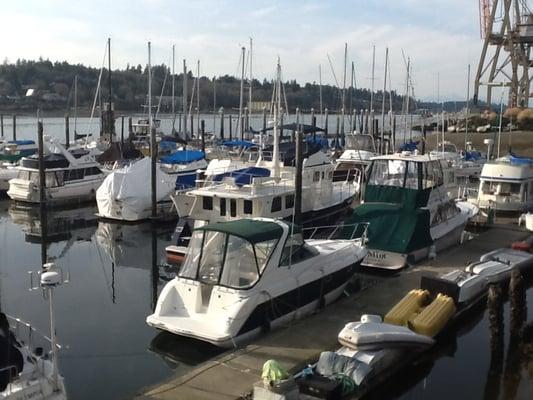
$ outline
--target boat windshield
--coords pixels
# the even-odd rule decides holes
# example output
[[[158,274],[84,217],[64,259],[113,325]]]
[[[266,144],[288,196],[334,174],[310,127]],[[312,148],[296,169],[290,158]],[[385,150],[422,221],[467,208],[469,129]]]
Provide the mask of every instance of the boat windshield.
[[[416,162],[400,160],[387,160],[379,159],[373,161],[368,183],[371,185],[377,185],[403,187],[415,189],[418,189],[418,167]]]
[[[376,152],[376,150],[373,138],[369,135],[352,135],[348,134],[345,138],[346,142],[345,148],[355,150],[363,150],[372,152]]]
[[[254,285],[259,279],[265,268],[278,240],[274,239],[255,243],[250,242],[240,237],[222,232],[205,230],[206,231],[195,231],[191,240],[187,256],[180,273],[180,277],[196,280],[209,285],[219,285],[237,289],[245,289]]]

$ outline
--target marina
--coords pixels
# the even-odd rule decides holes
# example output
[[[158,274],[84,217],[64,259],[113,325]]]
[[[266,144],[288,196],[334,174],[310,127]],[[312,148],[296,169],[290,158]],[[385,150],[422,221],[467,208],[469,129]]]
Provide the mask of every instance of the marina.
[[[529,0],[483,0],[426,5],[405,1],[383,7],[371,2],[356,12],[346,6],[311,2],[230,4],[133,0],[131,7],[109,3],[98,19],[81,4],[33,5],[24,10],[11,2],[5,6],[7,24],[0,25],[5,37],[11,23],[40,27],[39,54],[24,33],[7,42],[0,70],[0,400],[132,399],[243,400],[467,399],[530,400],[533,389],[533,110],[530,106],[533,35],[533,11]],[[110,15],[117,15],[109,32],[104,30]]]

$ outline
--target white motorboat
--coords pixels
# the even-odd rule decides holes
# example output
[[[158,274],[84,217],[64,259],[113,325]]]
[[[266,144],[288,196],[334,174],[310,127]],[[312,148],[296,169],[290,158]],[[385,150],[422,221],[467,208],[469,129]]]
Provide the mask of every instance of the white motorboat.
[[[161,292],[154,313],[147,317],[147,323],[156,328],[206,341],[222,347],[227,347],[261,332],[278,326],[285,321],[302,317],[335,300],[341,295],[355,268],[367,253],[361,240],[303,240],[301,229],[279,219],[254,219],[213,223],[194,230],[187,256],[178,276],[168,283]]]
[[[485,163],[482,170],[480,178],[479,188],[475,196],[471,196],[468,200],[475,205],[486,215],[491,210],[501,215],[518,217],[522,213],[533,210],[533,159],[517,157],[516,155],[511,154],[486,163]]]
[[[150,217],[152,204],[151,197],[151,158],[145,158],[124,168],[118,169],[110,173],[98,189],[96,195],[99,215],[103,218],[128,221],[140,221]],[[156,191],[158,214],[170,215],[174,214],[170,195],[178,191],[185,191],[193,187],[199,170],[205,169],[207,165],[202,151],[182,150],[162,158],[158,164],[156,173],[157,185]]]
[[[210,174],[208,179],[201,181],[196,189],[172,196],[180,217],[187,216],[203,223],[210,223],[252,217],[292,218],[295,193],[295,176],[296,170],[294,153],[295,143],[283,143],[280,147],[280,152],[283,162],[279,167],[280,173],[275,176],[272,158],[267,149],[263,153],[262,158],[253,164],[247,163],[240,168],[233,162],[229,163],[229,171],[223,170],[217,171],[210,166],[207,170]],[[334,165],[329,157],[321,151],[318,145],[304,144],[304,154],[302,184],[302,209],[304,224],[319,218],[323,219],[346,210],[358,191],[358,185],[349,180],[333,182]]]
[[[9,180],[17,177],[18,172],[16,167],[21,158],[35,154],[38,150],[34,140],[26,140],[4,141],[0,141],[0,192],[6,192],[9,188]]]
[[[435,159],[428,155],[418,155],[407,151],[397,154],[374,157],[369,167],[368,178],[362,199],[363,204],[355,208],[353,214],[347,219],[353,223],[362,222],[370,223],[368,234],[368,254],[362,265],[372,267],[390,269],[398,269],[427,257],[431,251],[439,252],[459,242],[466,224],[477,212],[477,208],[468,202],[456,202],[449,197],[442,166],[442,160]]]
[[[510,278],[513,269],[523,271],[529,268],[533,267],[533,254],[523,251],[505,248],[501,248],[488,253],[481,256],[479,262],[471,263],[466,269],[466,271],[473,274],[482,276],[487,279],[490,283],[498,283],[506,280]]]
[[[45,136],[44,140],[45,196],[48,204],[60,204],[81,202],[94,199],[96,190],[104,179],[104,175],[94,157],[86,150],[67,150],[55,139]],[[9,197],[16,201],[31,203],[40,203],[39,182],[39,159],[37,155],[21,158],[20,166],[16,168],[18,172],[17,177],[9,181],[9,189],[7,193]]]

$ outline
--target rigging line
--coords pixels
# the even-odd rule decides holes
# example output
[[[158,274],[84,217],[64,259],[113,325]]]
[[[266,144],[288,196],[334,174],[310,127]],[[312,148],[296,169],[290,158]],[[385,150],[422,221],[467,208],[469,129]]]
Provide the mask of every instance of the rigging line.
[[[100,70],[98,81],[92,108],[88,126],[88,130],[86,135],[85,136],[85,144],[87,144],[88,137],[91,133],[91,128],[97,101],[99,97],[100,92],[100,88],[103,71],[107,55],[107,49],[108,43],[106,43],[103,60],[102,61],[102,66]]]
[[[165,67],[165,73],[164,80],[162,86],[161,92],[158,103],[157,108],[155,115],[155,119],[157,120],[160,109],[162,99],[167,80],[169,70],[170,69]]]
[[[100,261],[100,265],[103,273],[106,285],[106,288],[111,299],[112,299],[113,303],[115,303],[113,300],[113,295],[110,290],[110,285],[108,280],[107,277],[104,266],[104,262],[100,251],[100,248],[96,242],[95,243],[95,244]]]

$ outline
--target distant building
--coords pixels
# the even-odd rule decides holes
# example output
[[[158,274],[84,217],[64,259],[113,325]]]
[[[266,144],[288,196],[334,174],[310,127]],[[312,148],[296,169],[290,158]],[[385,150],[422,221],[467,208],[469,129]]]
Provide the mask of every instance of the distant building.
[[[263,110],[263,108],[266,108],[268,111],[270,108],[270,101],[253,101],[247,105],[248,109],[252,112],[258,112]]]

